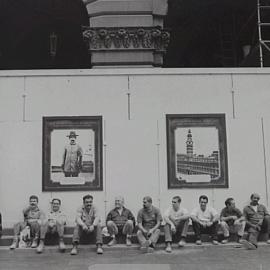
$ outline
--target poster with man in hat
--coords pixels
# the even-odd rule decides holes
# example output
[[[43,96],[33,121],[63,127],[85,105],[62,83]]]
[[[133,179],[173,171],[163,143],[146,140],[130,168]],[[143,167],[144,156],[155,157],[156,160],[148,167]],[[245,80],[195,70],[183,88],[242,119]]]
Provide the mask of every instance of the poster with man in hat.
[[[78,135],[77,135],[75,131],[70,131],[69,135],[66,136],[69,138],[69,142],[65,147],[63,157],[62,167],[65,177],[78,177],[80,171],[82,167],[82,161],[83,151],[81,147],[76,141]]]
[[[69,184],[81,185],[94,180],[94,161],[95,154],[94,137],[95,137],[93,129],[76,129],[71,130],[63,129],[54,129],[51,134],[51,179],[53,182],[57,182],[63,185],[71,185]]]

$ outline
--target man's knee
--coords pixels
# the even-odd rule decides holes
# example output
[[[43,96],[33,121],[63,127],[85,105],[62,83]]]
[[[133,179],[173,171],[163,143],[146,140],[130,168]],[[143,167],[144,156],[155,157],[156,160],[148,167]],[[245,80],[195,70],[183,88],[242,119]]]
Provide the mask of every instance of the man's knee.
[[[131,220],[127,220],[126,224],[128,225],[132,225],[133,227],[133,221]]]
[[[110,220],[108,222],[107,220],[107,225],[108,227],[112,227],[116,226],[114,222]]]
[[[221,220],[220,225],[222,228],[226,227],[224,228],[228,227],[228,223],[227,225],[226,221],[222,221]]]

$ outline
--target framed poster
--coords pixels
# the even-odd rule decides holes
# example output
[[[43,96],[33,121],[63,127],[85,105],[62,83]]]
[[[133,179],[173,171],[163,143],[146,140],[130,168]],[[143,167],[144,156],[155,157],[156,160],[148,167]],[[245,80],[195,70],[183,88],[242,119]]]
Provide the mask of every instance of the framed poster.
[[[181,188],[228,188],[228,177],[227,154],[226,133],[225,114],[166,114],[167,136],[167,151],[168,173],[168,189]]]
[[[65,191],[88,190],[103,190],[102,173],[102,116],[65,116],[63,117],[43,117],[43,138],[42,191]]]

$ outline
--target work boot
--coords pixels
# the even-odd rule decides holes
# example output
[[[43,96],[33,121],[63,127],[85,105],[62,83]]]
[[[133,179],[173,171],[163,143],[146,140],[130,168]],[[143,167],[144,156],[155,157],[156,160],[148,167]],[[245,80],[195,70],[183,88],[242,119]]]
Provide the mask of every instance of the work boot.
[[[37,248],[38,244],[38,239],[36,236],[33,240],[31,247],[32,248]]]
[[[169,243],[167,243],[167,245],[165,249],[165,250],[167,253],[171,253],[172,251],[171,244]]]
[[[44,246],[44,240],[40,240],[40,242],[37,248],[36,252],[40,254],[41,253],[43,252]]]
[[[197,240],[196,241],[196,245],[202,245],[202,241],[199,239]]]
[[[216,240],[214,240],[212,241],[213,245],[218,245],[220,243]]]
[[[114,236],[108,244],[108,246],[112,246],[118,243],[117,242],[117,241],[115,237]]]
[[[228,237],[226,237],[220,242],[223,244],[227,244],[229,240]]]
[[[66,248],[65,244],[64,243],[63,239],[60,239],[59,242],[59,250],[62,252],[64,252]]]
[[[132,244],[130,237],[127,237],[126,240],[126,244],[127,246],[131,246]]]
[[[18,246],[18,238],[14,239],[10,247],[9,246],[10,250],[13,250],[17,248]]]
[[[185,238],[183,238],[179,241],[178,246],[180,247],[184,247],[186,245],[186,241]]]
[[[254,244],[246,240],[242,240],[242,243],[245,248],[249,250],[253,250],[257,249],[257,246]]]
[[[103,254],[103,250],[100,244],[99,246],[98,244],[97,249],[97,254]]]
[[[72,255],[77,255],[78,251],[77,249],[77,245],[73,245],[73,247],[70,253]]]

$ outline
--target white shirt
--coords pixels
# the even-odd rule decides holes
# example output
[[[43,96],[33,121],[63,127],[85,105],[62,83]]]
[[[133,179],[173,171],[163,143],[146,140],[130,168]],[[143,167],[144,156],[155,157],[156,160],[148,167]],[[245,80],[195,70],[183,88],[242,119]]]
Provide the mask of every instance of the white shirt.
[[[188,212],[185,208],[179,207],[180,208],[176,211],[174,210],[172,206],[170,207],[165,211],[164,215],[164,219],[166,223],[170,224],[172,222],[170,222],[171,220],[176,221],[177,221],[183,216],[188,214]]]
[[[207,205],[205,211],[202,211],[200,207],[198,207],[192,210],[191,215],[196,217],[202,222],[211,222],[213,220],[214,216],[218,215],[218,212],[213,208]]]

